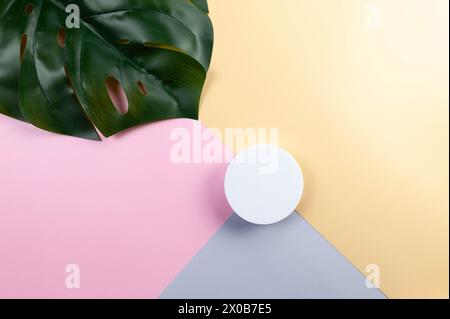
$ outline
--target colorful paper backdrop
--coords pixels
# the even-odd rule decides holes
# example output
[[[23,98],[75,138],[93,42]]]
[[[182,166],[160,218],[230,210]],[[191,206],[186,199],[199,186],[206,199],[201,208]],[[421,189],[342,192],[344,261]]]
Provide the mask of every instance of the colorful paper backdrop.
[[[449,217],[448,202],[448,112],[448,36],[449,2],[445,0],[245,0],[210,0],[210,7],[216,35],[214,58],[201,111],[201,119],[209,127],[225,128],[242,127],[280,128],[281,145],[293,153],[303,168],[305,175],[305,194],[298,211],[363,273],[368,264],[379,265],[381,273],[381,289],[390,297],[448,297],[448,234]]]
[[[448,297],[449,241],[448,172],[448,112],[448,0],[209,0],[216,36],[213,62],[201,104],[201,120],[209,128],[275,128],[279,130],[281,145],[292,153],[301,165],[305,176],[305,193],[297,214],[277,225],[261,227],[246,224],[231,212],[223,191],[223,178],[227,164],[175,164],[170,157],[174,142],[169,140],[173,130],[185,129],[195,139],[193,120],[167,121],[143,126],[98,143],[48,133],[0,115],[0,297],[106,298],[110,297],[141,298],[172,297],[367,298]],[[78,264],[81,270],[81,289],[68,289],[65,284],[67,264]],[[367,289],[364,274],[368,265],[379,266],[381,290]]]

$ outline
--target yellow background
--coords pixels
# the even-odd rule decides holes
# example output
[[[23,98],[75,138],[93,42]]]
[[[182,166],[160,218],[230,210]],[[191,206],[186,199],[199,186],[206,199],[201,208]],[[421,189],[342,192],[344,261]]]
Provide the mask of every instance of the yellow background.
[[[281,145],[295,155],[305,174],[305,194],[298,210],[310,222],[355,265],[364,273],[367,264],[380,265],[382,291],[392,298],[419,297],[448,297],[449,252],[448,169],[449,162],[448,49],[448,0],[209,0],[211,15],[215,28],[216,40],[212,67],[205,90],[201,110],[201,119],[207,126],[221,129],[240,127],[280,128]],[[379,28],[368,28],[371,15],[367,10],[369,4],[376,4],[380,10]]]

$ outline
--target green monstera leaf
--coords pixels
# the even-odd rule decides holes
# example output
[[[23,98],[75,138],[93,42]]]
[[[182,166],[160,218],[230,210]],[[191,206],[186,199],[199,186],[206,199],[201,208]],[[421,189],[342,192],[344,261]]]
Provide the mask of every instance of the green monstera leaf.
[[[144,123],[175,118],[198,118],[198,109],[201,93],[210,63],[213,45],[213,29],[208,14],[207,0],[0,0],[0,113],[27,122],[48,131],[95,140],[100,140],[96,129],[107,137],[126,129]]]

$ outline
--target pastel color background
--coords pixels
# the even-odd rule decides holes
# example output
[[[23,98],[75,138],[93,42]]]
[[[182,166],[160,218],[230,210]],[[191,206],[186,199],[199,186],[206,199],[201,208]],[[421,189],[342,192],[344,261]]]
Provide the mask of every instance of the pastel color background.
[[[208,85],[201,111],[201,119],[207,126],[222,129],[230,127],[279,127],[281,145],[292,153],[302,166],[305,176],[305,193],[298,211],[364,274],[367,264],[380,265],[382,290],[391,298],[449,297],[449,207],[448,202],[449,134],[448,66],[449,56],[449,2],[445,0],[238,0],[211,0],[210,6],[216,37],[214,57]],[[374,4],[379,11],[378,22],[372,27]]]
[[[145,125],[98,143],[43,132],[28,125],[0,115],[0,298],[192,298],[196,297],[291,298],[448,298],[448,224],[448,144],[448,0],[208,0],[216,38],[212,65],[202,99],[200,120],[207,128],[279,128],[281,146],[293,154],[302,167],[305,177],[305,193],[297,212],[281,224],[261,228],[246,224],[233,214],[225,199],[222,183],[227,164],[175,164],[169,159],[173,143],[168,137],[174,129],[193,130],[194,120],[175,120]],[[65,266],[74,263],[81,267],[81,289],[67,289]],[[381,289],[368,289],[365,284],[366,266],[371,264],[380,266]],[[377,27],[370,26],[374,5],[380,12]],[[223,152],[238,151],[233,145],[223,145]]]
[[[192,135],[196,123],[189,120],[175,120],[144,126],[109,139],[101,143],[81,140],[40,131],[31,126],[0,116],[0,179],[1,183],[0,202],[0,298],[156,298],[167,285],[219,228],[232,213],[223,194],[223,183],[226,165],[179,165],[171,162],[170,151],[174,143],[169,138],[174,129],[184,129]],[[80,289],[67,289],[64,281],[69,274],[64,271],[69,263],[80,266]]]

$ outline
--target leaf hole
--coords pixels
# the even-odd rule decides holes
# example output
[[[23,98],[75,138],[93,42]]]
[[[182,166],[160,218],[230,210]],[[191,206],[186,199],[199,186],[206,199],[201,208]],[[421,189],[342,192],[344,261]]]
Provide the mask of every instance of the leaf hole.
[[[130,44],[130,40],[128,39],[121,39],[117,40],[117,43],[123,45],[125,45]]]
[[[147,91],[145,86],[143,82],[139,81],[138,80],[137,84],[140,91],[142,95],[146,96],[148,95],[148,91]]]
[[[24,57],[25,49],[26,51],[27,41],[27,35],[25,34],[23,34],[21,38],[20,53],[20,62],[22,62]]]
[[[25,12],[27,15],[31,15],[33,13],[34,7],[32,3],[28,3],[30,4],[27,4],[25,8]]]
[[[61,27],[58,32],[58,34],[57,38],[58,44],[60,48],[64,48],[65,47],[66,35],[66,29],[63,27]]]
[[[123,115],[127,113],[128,113],[129,108],[128,101],[126,94],[119,80],[111,76],[109,76],[106,80],[106,87],[110,98],[118,113]]]

